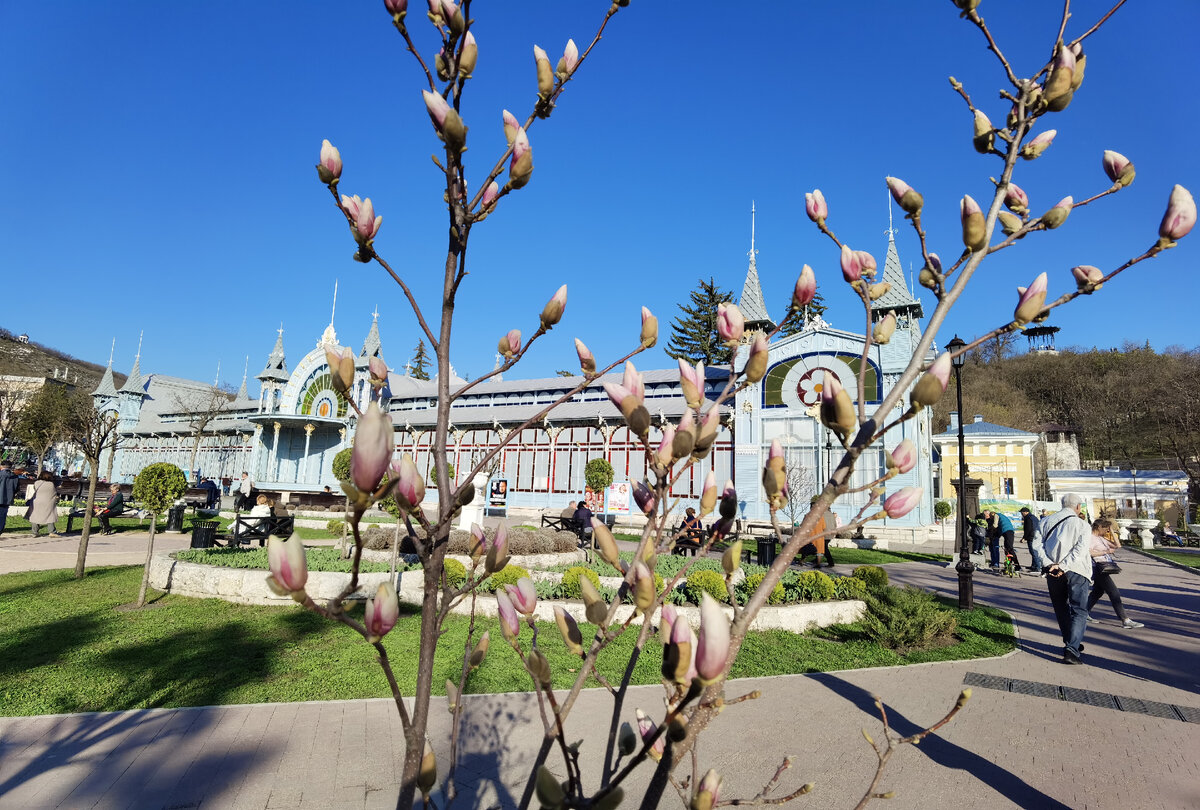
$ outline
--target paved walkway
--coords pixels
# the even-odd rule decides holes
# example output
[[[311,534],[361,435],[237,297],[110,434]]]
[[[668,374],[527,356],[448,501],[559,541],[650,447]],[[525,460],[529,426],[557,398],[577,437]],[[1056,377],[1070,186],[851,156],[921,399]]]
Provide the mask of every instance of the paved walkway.
[[[893,759],[881,788],[897,792],[888,808],[1194,808],[1200,806],[1200,576],[1124,551],[1120,583],[1130,615],[1148,625],[1132,632],[1120,628],[1105,601],[1096,610],[1105,623],[1087,627],[1087,667],[1057,664],[1061,646],[1041,578],[1012,579],[980,574],[975,598],[1012,612],[1021,636],[1020,651],[1000,659],[736,681],[728,687],[731,697],[759,688],[762,698],[727,708],[702,740],[699,768],[716,767],[725,775],[725,798],[755,794],[787,753],[795,756],[795,766],[781,779],[781,793],[815,780],[817,792],[799,801],[809,808],[853,807],[873,775],[874,758],[857,730],[881,737],[872,695],[882,695],[893,727],[907,734],[942,717],[968,678],[1035,693],[1050,691],[1055,698],[979,686],[959,718],[917,747],[906,746]],[[386,700],[215,707],[0,719],[0,808],[389,808],[395,806],[401,738],[394,708]],[[470,698],[456,807],[513,807],[540,735],[536,702],[526,693]],[[592,780],[610,703],[605,691],[586,691],[568,724],[570,740],[581,739]],[[955,593],[954,569],[936,564],[889,565],[892,580]],[[627,709],[662,710],[660,687],[632,688]],[[446,762],[448,715],[436,701],[431,730],[441,762]]]

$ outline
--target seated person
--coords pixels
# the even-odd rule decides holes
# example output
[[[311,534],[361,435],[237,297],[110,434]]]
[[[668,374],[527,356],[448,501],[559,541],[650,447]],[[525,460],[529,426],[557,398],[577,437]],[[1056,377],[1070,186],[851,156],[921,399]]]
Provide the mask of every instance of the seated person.
[[[1173,543],[1183,547],[1183,543],[1179,536],[1173,531],[1170,524],[1165,521],[1162,528],[1162,539],[1164,543]]]
[[[119,485],[114,483],[110,487],[110,494],[104,506],[99,508],[96,514],[99,520],[102,533],[107,536],[113,533],[110,523],[110,518],[124,512],[124,500]]]
[[[693,507],[688,507],[685,511],[685,516],[681,524],[680,531],[676,539],[681,539],[687,542],[699,545],[704,540],[704,531],[703,526]]]
[[[814,559],[812,563],[814,568],[820,568],[820,556],[824,554],[828,568],[834,568],[834,562],[831,551],[831,546],[825,534],[836,528],[835,520],[831,517],[831,513],[827,510],[812,530],[811,540],[799,550],[796,560],[797,564],[803,564],[805,559],[811,555]],[[815,505],[820,496],[814,496],[810,503]]]
[[[581,500],[577,504],[576,508],[572,515],[572,519],[579,525],[584,538],[590,537],[593,530],[591,525],[591,521],[594,515],[592,511],[587,508],[585,501]]]
[[[220,491],[215,482],[208,478],[204,478],[198,486],[206,491],[206,499],[204,509],[211,509],[219,503],[220,495]]]
[[[236,539],[241,530],[247,528],[258,529],[266,527],[263,519],[272,516],[272,509],[269,499],[264,494],[259,494],[256,499],[256,503],[248,513],[247,518],[253,518],[254,520],[245,520],[245,524],[239,524],[236,519],[232,526],[233,530],[233,537]]]

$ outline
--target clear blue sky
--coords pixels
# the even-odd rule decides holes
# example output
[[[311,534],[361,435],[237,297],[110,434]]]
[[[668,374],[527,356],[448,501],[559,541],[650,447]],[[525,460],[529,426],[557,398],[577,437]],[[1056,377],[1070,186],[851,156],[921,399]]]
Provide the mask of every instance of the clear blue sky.
[[[197,378],[238,382],[247,352],[252,376],[265,362],[281,320],[291,364],[314,346],[328,320],[333,281],[340,279],[336,326],[341,340],[358,349],[378,305],[385,357],[401,368],[419,339],[411,310],[381,270],[351,261],[354,243],[313,168],[322,137],[339,145],[346,164],[342,192],[371,197],[385,221],[375,247],[406,276],[431,317],[436,316],[446,232],[441,179],[428,156],[440,150],[421,103],[422,78],[379,2],[215,2],[7,3],[0,10],[0,98],[7,193],[0,200],[1,325],[89,360],[105,362],[115,336],[118,371],[127,371],[144,329],[143,370]],[[531,129],[536,169],[531,182],[474,231],[451,358],[460,374],[490,370],[497,340],[509,327],[532,333],[540,307],[561,282],[570,286],[565,320],[512,376],[533,377],[576,366],[571,337],[581,337],[603,362],[635,341],[643,303],[666,325],[701,276],[739,293],[745,275],[751,199],[758,206],[758,265],[769,307],[780,314],[803,263],[814,266],[835,326],[861,331],[862,317],[840,279],[836,252],[803,215],[803,192],[822,188],[838,235],[883,260],[888,211],[884,175],[900,175],[924,194],[931,245],[946,258],[961,251],[957,201],[966,192],[983,201],[1001,162],[971,151],[971,118],[945,77],[955,74],[997,122],[1004,119],[1003,78],[980,34],[947,3],[681,3],[635,1],[617,17],[550,119]],[[937,340],[974,336],[1010,317],[1018,287],[1046,269],[1052,296],[1070,286],[1069,268],[1081,262],[1111,269],[1151,244],[1171,187],[1178,182],[1200,195],[1196,87],[1200,6],[1192,0],[1158,0],[1123,7],[1108,28],[1087,40],[1087,79],[1068,111],[1041,120],[1060,134],[1045,157],[1019,166],[1017,178],[1039,213],[1069,193],[1079,199],[1106,188],[1100,153],[1112,148],[1134,159],[1139,176],[1131,188],[990,259]],[[608,2],[522,1],[474,4],[480,61],[463,106],[470,132],[467,168],[474,189],[504,148],[499,111],[529,112],[535,92],[532,44],[541,44],[556,62],[568,37],[585,47]],[[1053,318],[1063,345],[1198,345],[1192,320],[1200,242],[1200,232]],[[1052,47],[1060,5],[1043,0],[984,0],[980,9],[1020,74],[1032,73]],[[409,24],[428,56],[435,40],[420,0],[414,0]],[[1084,30],[1109,4],[1077,1],[1067,37]],[[920,265],[913,232],[897,216],[902,263]],[[657,349],[639,367],[674,365]]]

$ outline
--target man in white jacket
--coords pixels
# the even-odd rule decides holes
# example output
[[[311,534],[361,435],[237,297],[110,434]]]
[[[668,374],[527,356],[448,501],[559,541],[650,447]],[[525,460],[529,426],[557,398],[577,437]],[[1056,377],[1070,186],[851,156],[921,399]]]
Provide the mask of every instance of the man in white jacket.
[[[1088,616],[1087,603],[1092,583],[1092,562],[1089,549],[1090,526],[1081,517],[1082,498],[1069,492],[1061,498],[1063,509],[1042,521],[1042,529],[1045,557],[1049,565],[1046,579],[1050,597],[1064,642],[1063,664],[1082,664],[1083,639]]]

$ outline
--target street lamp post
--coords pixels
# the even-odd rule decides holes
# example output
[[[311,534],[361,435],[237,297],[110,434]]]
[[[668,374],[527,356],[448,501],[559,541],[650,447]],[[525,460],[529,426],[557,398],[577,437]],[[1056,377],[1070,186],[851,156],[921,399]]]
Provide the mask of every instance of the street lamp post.
[[[966,481],[965,442],[963,428],[963,411],[961,377],[961,370],[965,362],[965,356],[960,352],[967,344],[956,335],[945,348],[952,353],[952,363],[955,373],[958,416],[958,462],[959,480],[957,505],[959,533],[960,537],[959,560],[955,567],[959,578],[959,609],[973,609],[973,578],[974,564],[970,561],[969,534],[966,525]]]

